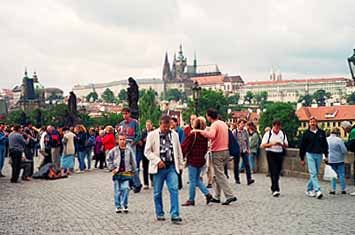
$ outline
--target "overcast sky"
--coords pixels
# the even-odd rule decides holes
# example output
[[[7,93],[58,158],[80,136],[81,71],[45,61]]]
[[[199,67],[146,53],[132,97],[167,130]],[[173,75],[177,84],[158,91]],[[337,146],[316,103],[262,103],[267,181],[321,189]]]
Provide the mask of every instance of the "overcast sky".
[[[229,1],[203,0],[78,0],[2,0],[0,10],[0,88],[11,88],[20,82],[26,65],[31,75],[36,69],[41,83],[47,87],[58,87],[68,91],[76,84],[84,84],[126,79],[130,76],[141,78],[161,77],[164,54],[167,50],[171,58],[181,42],[189,62],[192,63],[194,51],[196,51],[199,64],[218,64],[222,72],[232,75],[241,75],[246,81],[263,80],[267,79],[272,67],[280,68],[285,79],[312,77],[350,76],[345,58],[350,56],[355,45],[354,0],[233,0]]]

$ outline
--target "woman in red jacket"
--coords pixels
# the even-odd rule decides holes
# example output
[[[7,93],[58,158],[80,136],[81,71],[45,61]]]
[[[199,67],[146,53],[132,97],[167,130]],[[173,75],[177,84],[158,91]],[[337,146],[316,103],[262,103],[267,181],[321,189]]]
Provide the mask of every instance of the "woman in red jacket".
[[[204,195],[205,195],[206,199],[206,203],[209,204],[213,198],[206,187],[201,180],[200,177],[202,167],[205,165],[206,161],[205,156],[207,152],[208,148],[208,139],[204,137],[198,132],[193,132],[195,133],[190,133],[181,145],[183,154],[187,161],[189,180],[189,198],[182,206],[195,206],[195,198],[196,188],[197,186]],[[206,120],[202,117],[198,117],[200,118],[195,119],[193,125],[194,129],[204,130],[206,127]]]
[[[106,133],[102,140],[102,143],[104,147],[105,155],[105,160],[107,155],[108,157],[108,152],[115,147],[116,143],[115,137],[114,134],[114,128],[111,126],[106,126],[105,131]]]

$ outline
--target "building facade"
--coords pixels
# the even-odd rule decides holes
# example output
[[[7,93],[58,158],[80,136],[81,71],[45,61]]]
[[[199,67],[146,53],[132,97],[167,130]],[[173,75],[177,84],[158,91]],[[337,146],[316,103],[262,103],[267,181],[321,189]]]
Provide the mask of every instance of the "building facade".
[[[297,102],[301,96],[308,94],[312,95],[315,91],[322,89],[332,94],[332,98],[328,101],[341,103],[343,98],[350,90],[349,90],[353,85],[352,80],[343,77],[329,78],[323,78],[292,80],[282,80],[281,77],[277,80],[261,81],[252,82],[248,82],[243,85],[240,90],[240,96],[244,98],[248,91],[255,93],[266,91],[268,94],[268,101],[281,102]]]

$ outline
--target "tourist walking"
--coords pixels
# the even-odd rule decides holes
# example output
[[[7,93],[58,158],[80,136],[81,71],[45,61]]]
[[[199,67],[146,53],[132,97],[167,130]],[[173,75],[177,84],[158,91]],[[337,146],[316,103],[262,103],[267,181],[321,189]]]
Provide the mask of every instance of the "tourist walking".
[[[99,163],[99,168],[102,169],[104,168],[105,164],[105,153],[104,149],[103,140],[105,134],[104,130],[99,130],[99,133],[97,137],[96,135],[94,151],[95,157],[95,168],[97,168]]]
[[[11,158],[12,174],[10,182],[13,183],[17,183],[20,172],[21,166],[21,162],[23,159],[22,155],[23,155],[25,147],[25,140],[21,132],[22,130],[20,126],[19,125],[15,125],[14,127],[13,125],[13,132],[8,136],[9,144],[9,154]]]
[[[63,128],[64,135],[62,140],[63,146],[63,153],[61,157],[61,173],[63,177],[66,174],[73,173],[74,171],[74,166],[75,146],[75,141],[76,135],[72,132],[71,132],[69,128],[65,127],[66,128]]]
[[[211,143],[212,160],[213,168],[215,176],[216,183],[215,190],[216,196],[210,201],[216,203],[220,203],[221,191],[223,191],[225,196],[226,200],[222,205],[228,205],[233,202],[237,201],[237,197],[234,195],[232,190],[224,173],[224,168],[228,163],[230,158],[229,151],[229,138],[228,127],[226,123],[218,119],[218,112],[214,109],[211,108],[207,110],[206,116],[208,121],[212,124],[209,130],[194,130],[191,132],[199,132],[206,138],[210,139]]]
[[[0,123],[0,177],[5,177],[5,175],[3,175],[2,170],[4,166],[6,153],[6,147],[8,139],[8,135],[5,132],[5,127],[4,123]]]
[[[233,134],[237,140],[240,148],[240,156],[242,160],[243,164],[245,168],[247,183],[247,185],[252,185],[255,181],[252,177],[251,171],[250,167],[249,156],[251,152],[250,150],[249,139],[249,135],[247,131],[246,129],[245,131],[246,120],[244,119],[239,119],[237,123],[237,127],[233,132]],[[238,161],[237,160],[234,166],[234,175],[236,184],[240,184],[239,169]]]
[[[95,128],[90,128],[88,133],[88,137],[86,145],[86,149],[87,153],[86,154],[88,170],[90,171],[91,169],[91,165],[93,152],[96,142],[96,133],[94,129]]]
[[[300,146],[300,151],[301,165],[304,166],[305,164],[305,157],[306,157],[310,178],[307,185],[306,195],[312,197],[316,197],[317,199],[321,199],[323,195],[321,191],[320,185],[318,180],[318,176],[322,159],[324,154],[326,160],[328,157],[328,145],[325,132],[318,127],[316,118],[312,116],[309,121],[309,129],[306,130],[302,136]]]
[[[129,145],[126,144],[126,136],[122,134],[118,134],[117,141],[118,139],[118,145],[109,151],[107,160],[108,168],[113,174],[112,179],[114,183],[114,200],[116,211],[116,213],[122,213],[120,212],[128,213],[128,204],[129,186],[129,182],[135,174],[136,166],[135,154]]]
[[[82,125],[78,125],[77,128],[78,133],[76,134],[77,146],[78,154],[79,168],[78,173],[84,172],[84,171],[86,168],[85,160],[87,157],[88,151],[87,146],[88,138],[88,134],[86,128]]]
[[[189,134],[181,146],[184,157],[187,162],[189,181],[189,198],[182,206],[195,206],[195,200],[196,188],[197,186],[206,198],[206,204],[209,204],[213,198],[206,187],[201,180],[201,173],[203,166],[207,163],[205,158],[208,148],[208,139],[197,132]],[[193,129],[200,130],[204,130],[206,127],[206,120],[202,117],[200,117],[194,120]]]
[[[346,143],[345,144],[349,152],[355,152],[355,124],[353,127],[349,121],[344,121],[342,122],[341,123],[341,127],[343,128],[344,132],[344,133],[348,133],[348,139]],[[355,192],[353,192],[349,194],[352,196],[355,196]]]
[[[345,156],[347,153],[347,149],[343,141],[339,136],[340,136],[340,132],[339,128],[336,127],[331,130],[331,133],[327,140],[329,148],[329,154],[328,163],[337,174],[340,183],[341,191],[342,194],[346,194],[345,187],[346,189],[345,178],[345,171],[344,164]],[[334,177],[331,181],[331,191],[328,193],[335,195],[336,193],[336,180]]]
[[[170,130],[170,124],[171,118],[165,115],[160,118],[160,127],[148,134],[147,140],[144,153],[149,160],[149,173],[153,174],[154,190],[154,202],[157,221],[161,221],[165,220],[164,213],[162,195],[162,190],[165,182],[166,182],[170,196],[171,211],[170,209],[171,221],[174,223],[180,223],[182,220],[180,216],[179,204],[178,177],[179,172],[183,167],[183,157],[178,135],[174,130]]]
[[[269,173],[271,181],[271,192],[274,197],[280,197],[280,191],[279,180],[282,169],[285,152],[284,149],[288,147],[288,142],[286,134],[281,130],[281,120],[274,120],[272,124],[272,128],[264,134],[261,144],[261,148],[264,148],[266,151],[267,161],[268,163]]]
[[[142,148],[143,152],[143,156],[142,160],[143,166],[143,179],[144,185],[143,189],[149,189],[149,177],[152,183],[153,182],[153,178],[152,175],[149,174],[149,162],[148,158],[144,155],[144,151],[147,139],[148,134],[152,131],[154,130],[153,124],[151,120],[147,120],[145,129],[142,130],[141,140],[142,142],[142,146],[139,148]]]
[[[51,149],[51,153],[52,163],[55,170],[58,171],[60,170],[60,162],[62,143],[62,138],[57,130],[52,126],[48,126],[47,131],[47,132],[49,136],[49,144]]]
[[[123,108],[122,110],[122,114],[124,119],[119,125],[119,133],[124,135],[127,137],[126,142],[127,140],[127,145],[131,145],[130,146],[135,153],[136,153],[136,146],[140,140],[140,131],[139,122],[135,119],[131,117],[131,112],[129,108]],[[137,163],[136,164],[137,166],[136,173],[132,180],[135,194],[136,193],[140,192],[142,185],[140,181],[139,175],[140,165],[141,158],[136,158]]]

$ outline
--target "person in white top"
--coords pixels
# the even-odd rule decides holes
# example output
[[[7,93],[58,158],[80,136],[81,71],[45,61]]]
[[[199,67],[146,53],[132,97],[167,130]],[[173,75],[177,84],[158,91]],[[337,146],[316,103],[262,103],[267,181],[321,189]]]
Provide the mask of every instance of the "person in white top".
[[[288,142],[286,134],[281,130],[281,120],[274,120],[272,125],[272,129],[264,134],[261,145],[260,147],[266,150],[268,166],[272,185],[271,186],[272,196],[277,197],[280,195],[279,178],[282,169],[282,165],[285,153],[285,150],[288,146]]]

